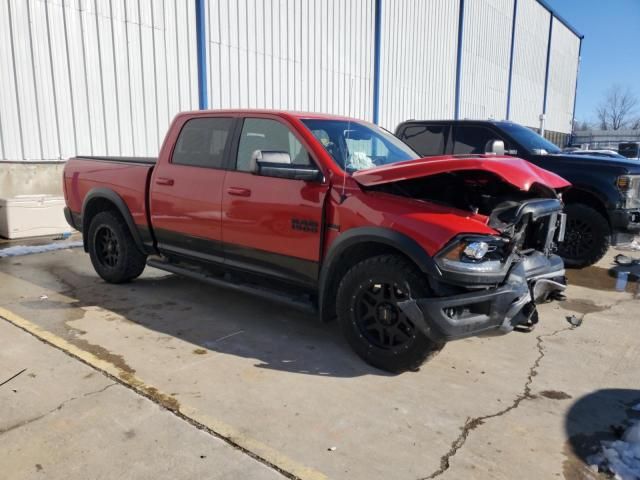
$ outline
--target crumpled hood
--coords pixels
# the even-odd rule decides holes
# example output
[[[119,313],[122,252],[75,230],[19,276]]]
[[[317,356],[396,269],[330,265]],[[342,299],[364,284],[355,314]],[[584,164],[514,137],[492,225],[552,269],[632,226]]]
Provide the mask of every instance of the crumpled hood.
[[[451,172],[467,170],[479,170],[491,172],[521,190],[528,191],[532,185],[537,183],[555,189],[571,186],[565,179],[549,171],[545,170],[522,159],[508,156],[482,155],[475,155],[467,157],[444,156],[428,157],[360,171],[353,173],[353,179],[361,185],[366,186],[371,186]]]

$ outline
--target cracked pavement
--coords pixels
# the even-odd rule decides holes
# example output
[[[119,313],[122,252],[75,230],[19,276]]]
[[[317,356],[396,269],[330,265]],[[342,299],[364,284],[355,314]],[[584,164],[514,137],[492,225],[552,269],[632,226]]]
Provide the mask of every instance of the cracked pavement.
[[[533,379],[537,374],[537,370],[545,354],[543,343],[544,337],[552,337],[561,332],[569,330],[575,327],[568,327],[554,331],[550,334],[537,335],[537,347],[539,354],[529,371],[524,387],[523,392],[516,397],[512,404],[495,413],[469,419],[466,420],[459,437],[453,442],[451,448],[440,460],[440,468],[425,478],[425,480],[437,478],[448,470],[451,465],[451,460],[464,445],[470,433],[485,423],[487,420],[502,416],[519,407],[522,401],[538,398],[531,395],[531,386]]]
[[[141,279],[129,285],[106,285],[96,277],[84,252],[76,250],[0,260],[0,306],[116,368],[122,373],[112,379],[0,319],[0,381],[27,367],[26,371],[0,388],[0,465],[16,473],[15,478],[33,478],[47,471],[49,478],[84,478],[96,476],[142,478],[217,476],[227,478],[307,478],[482,479],[597,478],[584,463],[585,451],[627,417],[630,402],[640,402],[640,324],[638,284],[631,282],[615,292],[616,279],[607,273],[614,251],[595,268],[572,272],[567,303],[542,305],[539,325],[533,333],[469,339],[451,343],[421,370],[392,377],[367,366],[349,350],[335,324],[322,325],[313,318],[260,300],[148,269]],[[584,322],[575,329],[565,319],[573,313]],[[280,471],[269,468],[270,460]]]

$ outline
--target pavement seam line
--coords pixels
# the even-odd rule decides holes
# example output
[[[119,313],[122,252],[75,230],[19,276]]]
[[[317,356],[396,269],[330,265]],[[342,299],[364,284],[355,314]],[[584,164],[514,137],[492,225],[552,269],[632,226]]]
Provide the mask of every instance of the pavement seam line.
[[[145,397],[182,420],[220,440],[257,461],[279,473],[283,476],[292,480],[327,480],[327,476],[316,470],[299,464],[272,448],[243,434],[233,427],[208,416],[193,412],[189,415],[178,408],[170,408],[152,395],[150,391],[159,392],[159,390],[109,362],[103,360],[32,322],[5,308],[0,307],[0,318],[17,327],[44,343],[53,347],[100,372],[117,383]]]

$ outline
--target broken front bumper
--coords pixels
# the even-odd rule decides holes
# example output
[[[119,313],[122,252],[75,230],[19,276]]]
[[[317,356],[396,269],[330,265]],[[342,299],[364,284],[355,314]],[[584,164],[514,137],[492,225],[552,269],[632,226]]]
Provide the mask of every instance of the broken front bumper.
[[[496,331],[508,332],[518,325],[527,322],[530,316],[535,310],[535,304],[559,297],[566,287],[564,278],[565,270],[561,258],[555,255],[546,256],[538,251],[521,260],[511,268],[504,282],[498,287],[447,297],[412,299],[398,305],[404,312],[428,337],[438,341],[444,341]]]

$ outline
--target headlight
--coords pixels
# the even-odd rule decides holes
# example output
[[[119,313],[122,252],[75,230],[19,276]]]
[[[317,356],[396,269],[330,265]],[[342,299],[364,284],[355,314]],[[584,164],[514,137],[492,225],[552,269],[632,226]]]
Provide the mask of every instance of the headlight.
[[[483,259],[488,252],[490,247],[488,243],[483,241],[474,241],[467,244],[463,251],[463,255],[467,258],[478,261]]]
[[[640,175],[624,175],[618,177],[616,181],[616,185],[623,197],[623,208],[640,208]]]
[[[443,270],[456,271],[463,273],[496,273],[503,270],[508,256],[508,240],[499,237],[483,236],[464,236],[458,238],[442,250],[436,257],[436,261]]]

